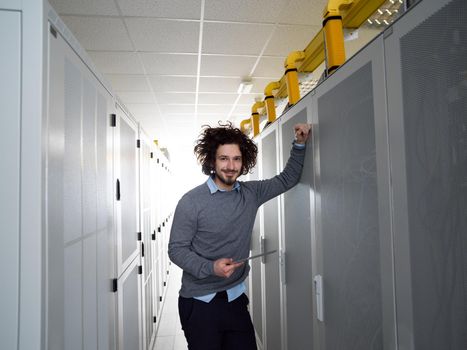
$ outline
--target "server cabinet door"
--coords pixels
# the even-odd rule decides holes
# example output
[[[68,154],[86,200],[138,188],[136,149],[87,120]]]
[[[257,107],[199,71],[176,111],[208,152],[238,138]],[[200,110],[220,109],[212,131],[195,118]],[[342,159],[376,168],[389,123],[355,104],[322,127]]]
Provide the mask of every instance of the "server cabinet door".
[[[286,339],[287,349],[312,349],[313,343],[312,331],[313,327],[312,265],[311,246],[311,211],[310,202],[313,186],[313,175],[311,142],[310,141],[300,182],[292,189],[284,193],[282,203],[284,256],[282,264],[286,265],[281,269],[284,273],[282,279],[285,284],[285,293],[284,302]],[[306,98],[290,110],[280,120],[281,149],[282,167],[284,167],[289,157],[291,147],[291,143],[294,138],[293,126],[298,123],[307,123],[309,110],[306,105],[310,98]]]
[[[263,277],[261,259],[254,259],[250,261],[250,277],[251,282],[249,286],[250,311],[254,327],[261,346],[263,342],[263,299],[262,295],[263,291],[262,284]],[[252,232],[251,247],[251,255],[261,254],[261,240],[260,217],[262,209],[261,207],[257,214]],[[250,175],[249,180],[253,181],[259,179],[258,166],[257,166]]]
[[[140,138],[141,142],[139,155],[141,167],[140,168],[140,182],[141,230],[142,234],[141,257],[143,268],[142,280],[143,284],[143,315],[144,325],[143,327],[144,333],[143,337],[145,341],[145,349],[150,349],[151,343],[154,337],[155,329],[154,316],[156,315],[154,311],[154,287],[153,278],[154,274],[153,265],[153,253],[152,234],[151,230],[152,226],[152,213],[151,172],[151,150],[149,138],[140,130]]]
[[[115,128],[114,139],[115,163],[114,161],[115,190],[115,200],[117,239],[117,258],[118,275],[120,276],[127,267],[134,259],[138,254],[138,217],[139,213],[138,192],[138,153],[137,145],[138,133],[137,126],[133,121],[129,119],[121,108],[117,108],[117,124]]]
[[[316,215],[319,244],[317,251],[320,255],[318,272],[323,278],[323,288],[324,326],[324,338],[319,340],[325,349],[334,350],[383,349],[383,301],[382,280],[389,279],[388,292],[391,288],[392,270],[385,271],[386,265],[381,262],[382,251],[389,251],[389,259],[392,246],[382,246],[380,222],[378,182],[377,156],[383,156],[375,135],[375,118],[386,118],[384,105],[375,107],[385,95],[376,85],[384,82],[382,62],[382,39],[374,42],[316,89],[316,111],[318,126],[319,151],[316,164],[316,190],[319,194]],[[391,306],[394,302],[390,296],[387,301]],[[380,128],[380,133],[386,135],[384,128]]]
[[[280,277],[279,254],[275,253],[267,256],[263,258],[264,264],[264,293],[265,299],[264,303],[265,307],[264,311],[265,337],[265,346],[268,350],[281,349],[282,345],[281,310],[281,290]],[[278,172],[278,140],[277,123],[270,125],[268,130],[264,132],[261,141],[261,156],[262,178],[267,179],[276,176]],[[263,205],[264,222],[264,251],[276,250],[280,252],[280,246],[279,229],[280,225],[279,212],[279,198],[275,197]]]
[[[420,2],[399,21],[385,43],[385,48],[388,76],[388,100],[390,128],[391,169],[393,173],[397,315],[399,348],[423,350],[445,349],[458,350],[467,349],[467,135],[467,2],[463,0],[426,0]]]
[[[141,350],[143,347],[143,341],[141,327],[141,319],[142,315],[140,314],[141,306],[141,275],[137,273],[139,268],[138,263],[136,258],[128,267],[118,280],[118,333],[119,337],[118,344],[118,348],[123,350],[130,349]]]

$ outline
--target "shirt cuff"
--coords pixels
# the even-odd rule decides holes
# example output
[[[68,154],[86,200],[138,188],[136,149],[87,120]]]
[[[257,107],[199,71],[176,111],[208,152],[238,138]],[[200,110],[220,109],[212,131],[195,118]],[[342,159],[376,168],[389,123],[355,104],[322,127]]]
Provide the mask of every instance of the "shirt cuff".
[[[293,148],[298,149],[300,149],[301,150],[306,148],[306,144],[299,144],[294,141],[292,144],[293,144]]]

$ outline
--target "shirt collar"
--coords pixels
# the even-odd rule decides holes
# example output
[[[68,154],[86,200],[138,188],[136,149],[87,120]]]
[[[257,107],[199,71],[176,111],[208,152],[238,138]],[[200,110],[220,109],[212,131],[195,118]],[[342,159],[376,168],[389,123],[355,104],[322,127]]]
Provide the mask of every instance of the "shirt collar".
[[[209,177],[206,183],[209,189],[211,194],[213,194],[218,191],[222,192],[226,192],[226,190],[220,189],[216,184],[214,181],[213,176],[209,176]],[[238,192],[240,191],[240,183],[237,181],[236,181],[233,186],[232,191],[235,190]]]

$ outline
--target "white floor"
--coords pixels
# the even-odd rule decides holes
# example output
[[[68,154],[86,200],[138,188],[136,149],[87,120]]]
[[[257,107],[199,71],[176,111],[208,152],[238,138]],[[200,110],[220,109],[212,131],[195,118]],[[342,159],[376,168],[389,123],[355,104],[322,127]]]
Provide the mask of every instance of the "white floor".
[[[186,350],[188,349],[186,341],[180,324],[178,312],[178,294],[181,284],[182,270],[173,264],[170,264],[170,271],[167,286],[167,291],[164,302],[158,330],[156,336],[156,340],[154,350]]]

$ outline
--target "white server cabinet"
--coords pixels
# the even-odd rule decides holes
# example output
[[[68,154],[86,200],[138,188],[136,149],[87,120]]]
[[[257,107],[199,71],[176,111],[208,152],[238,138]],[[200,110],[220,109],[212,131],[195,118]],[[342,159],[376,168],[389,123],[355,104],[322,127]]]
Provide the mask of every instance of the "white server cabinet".
[[[17,11],[7,11],[0,8],[0,55],[2,59],[0,67],[0,75],[2,79],[0,86],[0,103],[2,114],[0,118],[0,130],[3,131],[0,140],[0,158],[2,162],[2,170],[0,174],[0,198],[2,198],[0,209],[0,273],[2,277],[2,285],[10,288],[2,288],[2,297],[0,301],[0,314],[2,315],[0,323],[0,338],[4,347],[13,350],[17,345],[18,331],[17,327],[19,318],[18,312],[20,267],[19,263],[20,253],[20,146],[21,108],[21,66],[20,62],[21,52],[21,13]]]
[[[110,281],[115,276],[114,263],[115,256],[113,252],[115,245],[111,205],[111,147],[110,116],[114,110],[113,98],[101,84],[54,27],[50,25],[48,33],[48,114],[45,126],[45,180],[46,216],[45,220],[47,300],[47,335],[45,345],[49,349],[114,348],[115,324],[115,295],[112,291]]]
[[[154,281],[158,279],[155,262],[159,253],[156,249],[155,241],[156,237],[154,232],[153,211],[153,201],[154,197],[152,191],[153,184],[158,180],[152,177],[152,164],[154,160],[154,149],[149,138],[140,127],[140,150],[139,154],[140,162],[140,200],[141,240],[141,252],[143,271],[142,269],[143,297],[143,336],[145,349],[151,349],[155,339],[155,335],[158,306],[156,299],[158,297]]]

